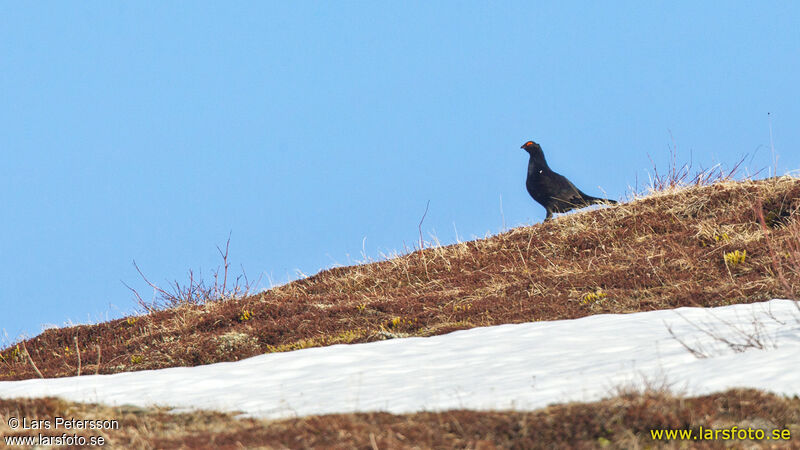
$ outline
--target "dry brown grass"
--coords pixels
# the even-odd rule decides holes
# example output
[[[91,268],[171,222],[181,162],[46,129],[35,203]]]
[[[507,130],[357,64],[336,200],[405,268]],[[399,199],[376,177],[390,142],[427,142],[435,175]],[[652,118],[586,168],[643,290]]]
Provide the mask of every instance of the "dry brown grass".
[[[0,381],[37,377],[34,364],[46,378],[77,375],[79,350],[82,374],[111,373],[238,360],[263,353],[342,343],[354,343],[406,336],[428,336],[476,326],[575,318],[600,313],[624,313],[688,306],[717,306],[798,295],[800,276],[792,258],[798,258],[800,193],[800,179],[786,177],[757,181],[723,181],[711,185],[665,190],[618,206],[563,216],[550,222],[516,229],[485,239],[417,251],[381,262],[331,269],[250,297],[197,304],[185,303],[139,316],[97,324],[50,330],[0,351]],[[738,250],[748,252],[744,264],[727,264],[724,255]]]
[[[690,398],[677,397],[664,392],[627,393],[597,402],[557,405],[530,412],[506,411],[482,412],[463,410],[396,415],[385,413],[338,414],[277,421],[238,419],[233,415],[214,412],[171,413],[165,409],[145,409],[73,403],[51,398],[39,399],[0,400],[0,435],[36,435],[33,431],[13,432],[5,425],[9,417],[52,420],[56,416],[86,419],[114,419],[119,421],[119,430],[78,432],[83,436],[102,435],[112,448],[163,449],[178,448],[253,448],[402,449],[423,448],[446,449],[454,448],[477,449],[511,448],[522,449],[547,448],[686,448],[686,443],[652,440],[650,429],[693,429],[696,434],[700,427],[720,429],[729,427],[789,430],[793,439],[787,442],[714,441],[692,442],[692,448],[751,448],[755,443],[767,448],[800,448],[800,400],[784,398],[754,390],[731,390],[723,393]],[[49,431],[44,434],[60,434],[62,430]]]

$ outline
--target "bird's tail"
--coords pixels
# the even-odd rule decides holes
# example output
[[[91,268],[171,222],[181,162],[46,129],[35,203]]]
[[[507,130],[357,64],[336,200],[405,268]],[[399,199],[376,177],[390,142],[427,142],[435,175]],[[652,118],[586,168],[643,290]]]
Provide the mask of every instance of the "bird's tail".
[[[617,204],[618,202],[614,200],[595,197],[589,196],[587,196],[589,201],[594,204],[611,204],[609,205]]]

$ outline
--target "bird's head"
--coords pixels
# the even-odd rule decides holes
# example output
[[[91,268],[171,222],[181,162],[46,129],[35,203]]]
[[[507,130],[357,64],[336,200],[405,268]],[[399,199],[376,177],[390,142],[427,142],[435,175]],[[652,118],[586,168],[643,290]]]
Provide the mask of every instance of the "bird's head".
[[[527,141],[520,147],[530,153],[533,151],[540,152],[542,152],[540,145],[532,141]]]
[[[535,165],[534,166],[542,168],[543,167],[547,167],[547,164],[541,146],[535,142],[531,141],[527,141],[520,147],[529,153],[531,159],[531,163]]]

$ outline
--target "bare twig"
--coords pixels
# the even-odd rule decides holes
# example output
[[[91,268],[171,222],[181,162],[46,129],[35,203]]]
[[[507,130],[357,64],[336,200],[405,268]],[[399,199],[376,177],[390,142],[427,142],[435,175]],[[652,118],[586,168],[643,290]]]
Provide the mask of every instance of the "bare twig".
[[[712,184],[716,182],[729,180],[735,177],[741,166],[747,158],[747,154],[736,162],[730,170],[724,170],[720,164],[718,164],[708,169],[701,168],[692,175],[693,162],[685,163],[679,167],[676,162],[677,145],[670,131],[671,140],[669,165],[665,174],[660,174],[656,165],[650,157],[648,156],[653,166],[653,174],[650,180],[650,189],[653,191],[662,191],[689,185],[701,186]],[[760,171],[751,177],[755,177]]]
[[[127,284],[123,281],[122,280],[122,284],[126,287],[133,292],[137,299],[138,304],[143,308],[144,308],[147,313],[151,312],[155,309],[153,307],[142,299],[137,290],[133,288]]]
[[[694,356],[699,359],[707,358],[711,355],[703,349],[701,345],[692,346],[688,345],[685,341],[678,337],[670,325],[665,323],[668,331],[672,338],[676,340],[682,346]]]
[[[230,262],[229,257],[230,233],[224,249],[216,246],[222,260],[222,273],[220,278],[220,267],[213,274],[213,284],[207,284],[202,278],[202,274],[195,278],[193,269],[188,271],[189,278],[188,285],[183,285],[177,280],[169,284],[171,292],[159,287],[145,276],[135,261],[133,263],[138,273],[147,284],[154,289],[154,300],[150,302],[145,302],[136,290],[123,282],[126,287],[134,293],[139,304],[149,313],[164,307],[175,307],[184,304],[200,304],[208,302],[249,295],[253,286],[247,277],[243,268],[243,275],[236,277],[234,285],[229,289],[228,284]],[[244,285],[240,284],[243,277]],[[256,283],[261,281],[260,276]]]
[[[95,372],[95,375],[99,374],[100,367],[101,363],[101,348],[99,344],[97,344],[97,364]]]
[[[370,433],[370,436],[369,434],[371,449],[374,450],[379,450],[374,434],[375,433]]]
[[[422,235],[421,227],[427,214],[430,202],[428,199],[425,211],[418,225],[419,237],[420,258],[422,259],[426,276],[426,277],[431,278],[428,272],[427,261],[425,257],[423,236]]]
[[[424,244],[423,237],[421,229],[421,227],[427,214],[430,202],[430,200],[428,200],[426,206],[426,208],[422,217],[418,225],[419,237],[419,249],[422,250],[424,249]]]
[[[228,270],[229,265],[228,258],[229,247],[231,234],[233,232],[229,232],[228,240],[227,238],[224,254],[221,249],[217,245],[217,249],[223,259],[224,274],[223,277],[222,291],[223,295],[226,291],[227,280]]]
[[[22,343],[23,349],[28,358],[28,360],[31,365],[37,374],[40,378],[44,378],[44,377],[36,365],[26,347],[24,340],[20,343]]]
[[[775,152],[772,127],[771,115],[768,111],[768,121],[769,131],[770,145],[773,161],[774,175],[778,177],[778,157]]]
[[[744,330],[732,322],[719,318],[709,311],[708,313],[715,319],[725,325],[727,330],[732,330],[740,339],[725,337],[723,333],[717,328],[711,325],[705,324],[698,325],[681,314],[676,312],[680,317],[694,328],[710,338],[714,341],[723,344],[735,352],[740,353],[752,348],[764,350],[765,349],[777,348],[775,336],[771,336],[765,332],[764,323],[754,314],[751,324],[753,326],[752,330]],[[711,351],[707,350],[698,341],[695,345],[690,345],[676,335],[668,324],[665,324],[672,338],[681,344],[688,351],[698,358],[707,358],[713,355]]]
[[[133,264],[139,274],[146,283],[156,291],[167,298],[173,298],[174,296],[159,287],[148,280],[146,276],[143,273],[134,259]]]
[[[80,351],[78,343],[78,339],[77,336],[74,336],[74,343],[75,345],[78,362],[77,371],[77,376],[80,376],[81,372],[81,358]]]

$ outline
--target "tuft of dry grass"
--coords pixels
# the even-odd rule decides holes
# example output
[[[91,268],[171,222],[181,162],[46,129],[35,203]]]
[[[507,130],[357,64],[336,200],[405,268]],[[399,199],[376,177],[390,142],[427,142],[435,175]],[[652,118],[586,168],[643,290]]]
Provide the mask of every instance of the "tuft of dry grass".
[[[301,448],[484,449],[507,448],[684,448],[688,443],[653,439],[649,430],[678,429],[719,429],[732,427],[789,430],[793,439],[787,442],[715,441],[692,442],[692,448],[719,448],[763,446],[769,448],[799,448],[797,437],[800,433],[800,400],[786,398],[754,390],[746,389],[688,398],[675,396],[665,391],[628,392],[596,402],[555,405],[529,412],[457,410],[396,415],[382,412],[326,415],[276,421],[237,417],[233,414],[204,411],[174,413],[162,408],[110,407],[94,404],[73,403],[53,398],[0,400],[0,433],[4,436],[34,435],[41,430],[12,431],[6,424],[10,417],[51,420],[57,416],[82,419],[118,420],[119,429],[98,431],[86,430],[76,432],[86,437],[101,435],[112,448],[160,449],[179,448],[259,448],[270,449]],[[46,434],[60,434],[61,430],[42,430]]]
[[[0,381],[38,377],[35,367],[46,377],[75,376],[80,365],[82,373],[109,373],[233,361],[263,353],[343,343],[355,343],[407,336],[428,336],[471,327],[544,320],[571,319],[599,313],[624,313],[689,306],[716,306],[760,301],[796,293],[800,282],[800,180],[789,176],[756,181],[726,181],[659,192],[613,207],[570,214],[545,223],[515,229],[483,239],[418,250],[383,261],[333,269],[261,293],[214,302],[180,302],[167,309],[153,309],[147,314],[97,324],[50,330],[0,351]],[[726,263],[725,254],[747,252],[738,264]]]

